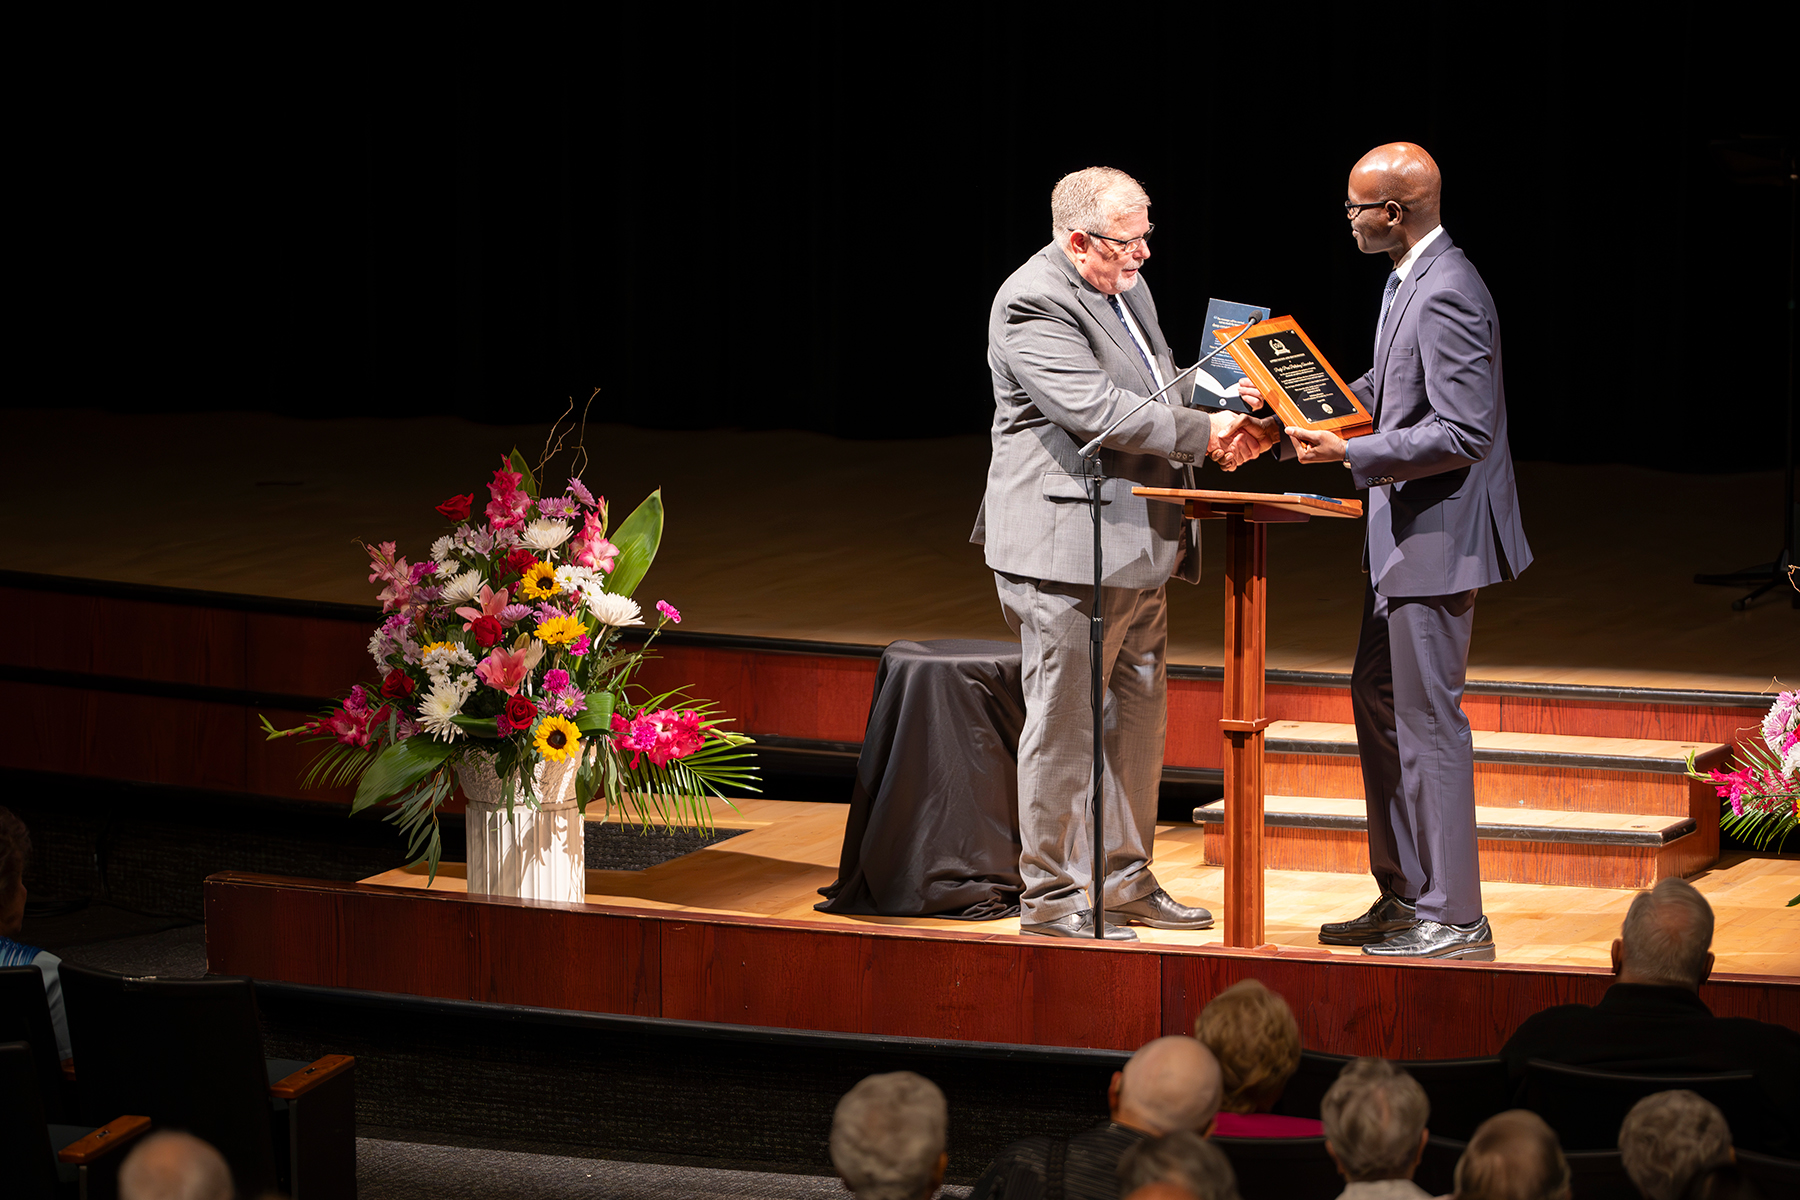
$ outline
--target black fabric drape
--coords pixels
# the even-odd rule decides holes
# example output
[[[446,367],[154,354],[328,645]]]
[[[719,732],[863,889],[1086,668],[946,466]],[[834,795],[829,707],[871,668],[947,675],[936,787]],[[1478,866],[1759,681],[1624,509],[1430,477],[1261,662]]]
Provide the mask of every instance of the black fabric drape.
[[[980,920],[1016,915],[1021,890],[1017,812],[1017,747],[1024,720],[1020,650],[1016,643],[952,639],[922,642],[898,641],[887,647],[880,662],[836,883],[820,892],[827,897],[816,909],[839,914],[913,916],[934,915]]]

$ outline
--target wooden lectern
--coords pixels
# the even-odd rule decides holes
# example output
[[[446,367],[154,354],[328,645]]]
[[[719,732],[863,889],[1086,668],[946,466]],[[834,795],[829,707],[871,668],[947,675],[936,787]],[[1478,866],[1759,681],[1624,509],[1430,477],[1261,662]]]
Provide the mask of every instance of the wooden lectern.
[[[1134,487],[1135,495],[1184,505],[1186,517],[1226,520],[1226,582],[1224,676],[1221,724],[1224,740],[1225,946],[1253,947],[1264,943],[1263,800],[1264,729],[1272,722],[1264,713],[1266,587],[1266,525],[1274,523],[1304,522],[1315,516],[1354,518],[1364,514],[1361,501],[1321,499],[1305,495]]]

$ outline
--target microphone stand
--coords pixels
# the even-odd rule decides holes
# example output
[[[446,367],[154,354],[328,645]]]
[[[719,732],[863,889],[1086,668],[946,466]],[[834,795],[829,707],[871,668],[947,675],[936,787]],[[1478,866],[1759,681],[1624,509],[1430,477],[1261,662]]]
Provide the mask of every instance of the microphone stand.
[[[1080,449],[1079,456],[1085,461],[1093,519],[1093,553],[1094,575],[1090,635],[1090,677],[1093,749],[1092,795],[1093,857],[1091,898],[1095,939],[1103,939],[1106,921],[1104,904],[1105,868],[1103,796],[1104,778],[1104,743],[1103,688],[1104,619],[1102,613],[1102,542],[1101,489],[1105,478],[1099,455],[1102,441],[1125,422],[1243,336],[1254,326],[1252,322],[1114,421]]]

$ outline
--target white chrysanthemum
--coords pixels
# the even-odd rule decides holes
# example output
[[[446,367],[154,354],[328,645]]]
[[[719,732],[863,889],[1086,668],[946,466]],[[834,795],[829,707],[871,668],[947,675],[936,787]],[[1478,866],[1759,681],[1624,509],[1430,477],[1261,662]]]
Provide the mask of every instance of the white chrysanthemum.
[[[525,530],[521,540],[525,546],[543,555],[559,546],[568,539],[572,531],[572,527],[568,522],[546,519],[539,519],[532,522]]]
[[[432,560],[442,565],[448,563],[456,549],[457,543],[454,536],[446,534],[438,538],[432,545],[430,552],[430,556]]]
[[[559,586],[566,592],[582,591],[589,592],[599,590],[601,574],[593,569],[576,565],[569,564],[557,567],[555,576]]]
[[[424,655],[423,666],[436,684],[447,678],[452,671],[458,668],[473,668],[477,662],[466,647],[451,643],[443,643],[435,646]]]
[[[461,681],[445,680],[435,683],[420,705],[418,722],[421,729],[439,740],[452,742],[464,734],[454,722],[454,718],[459,715],[471,689]]]
[[[443,585],[441,600],[452,605],[468,603],[476,597],[483,583],[481,572],[477,569],[470,569],[454,576]]]
[[[603,625],[614,627],[643,625],[640,606],[630,598],[606,592],[595,592],[587,595],[586,600],[588,608]]]

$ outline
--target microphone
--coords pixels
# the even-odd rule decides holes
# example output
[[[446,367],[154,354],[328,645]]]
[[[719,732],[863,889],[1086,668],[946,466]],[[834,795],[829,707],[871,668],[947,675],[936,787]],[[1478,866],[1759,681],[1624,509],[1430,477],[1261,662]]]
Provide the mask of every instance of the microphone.
[[[1091,458],[1098,450],[1102,442],[1124,422],[1148,405],[1249,332],[1257,322],[1252,322],[1208,353],[1130,410],[1113,421],[1093,439],[1081,447],[1078,456],[1084,459]]]

